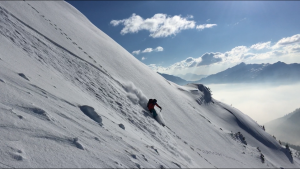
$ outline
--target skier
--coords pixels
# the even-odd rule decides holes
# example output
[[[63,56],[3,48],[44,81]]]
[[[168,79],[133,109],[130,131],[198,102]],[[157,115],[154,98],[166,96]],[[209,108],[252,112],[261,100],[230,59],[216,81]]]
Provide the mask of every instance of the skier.
[[[149,99],[147,106],[149,110],[153,115],[154,119],[158,120],[156,119],[157,115],[157,114],[154,108],[155,106],[155,105],[161,109],[162,111],[162,108],[157,104],[157,100],[155,99]]]

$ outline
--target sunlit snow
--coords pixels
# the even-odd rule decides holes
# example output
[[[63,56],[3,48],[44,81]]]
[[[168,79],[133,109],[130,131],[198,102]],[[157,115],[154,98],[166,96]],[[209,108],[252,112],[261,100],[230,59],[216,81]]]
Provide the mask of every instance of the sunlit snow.
[[[214,99],[210,102],[200,101],[205,92],[200,91],[199,85],[179,86],[166,80],[139,61],[94,25],[76,9],[64,1],[0,1],[0,8],[0,111],[0,167],[6,168],[11,167],[50,167],[54,168],[65,167],[163,168],[183,168],[202,167],[209,168],[242,167],[246,168],[287,167],[300,167],[300,161],[293,149],[293,156],[269,134],[264,131],[258,124],[249,117],[238,110]],[[147,111],[146,105],[149,98],[156,98],[162,109],[160,116],[166,125],[165,127],[156,122]],[[264,164],[261,159],[261,153],[265,159]]]

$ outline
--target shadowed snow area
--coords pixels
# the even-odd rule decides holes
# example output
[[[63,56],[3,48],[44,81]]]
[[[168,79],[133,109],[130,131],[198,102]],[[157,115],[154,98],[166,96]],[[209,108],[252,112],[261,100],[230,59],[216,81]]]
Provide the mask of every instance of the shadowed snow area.
[[[0,1],[0,8],[0,109],[0,168],[36,168],[40,167],[47,168],[144,168],[229,168],[234,167],[254,168],[281,167],[300,168],[300,161],[294,150],[292,156],[271,135],[267,133],[253,120],[238,110],[212,98],[209,91],[205,86],[198,84],[180,86],[166,80],[138,60],[95,26],[77,10],[66,2],[62,1]],[[164,127],[154,120],[146,107],[149,98],[156,98],[163,111],[156,110],[160,119],[166,126]],[[262,164],[261,154],[265,156]]]
[[[100,116],[95,112],[94,108],[90,107],[91,106],[83,105],[85,106],[80,106],[80,110],[86,115],[93,120],[98,123],[102,126],[102,120],[101,116]]]
[[[29,81],[29,80],[23,73],[19,73],[18,75]]]

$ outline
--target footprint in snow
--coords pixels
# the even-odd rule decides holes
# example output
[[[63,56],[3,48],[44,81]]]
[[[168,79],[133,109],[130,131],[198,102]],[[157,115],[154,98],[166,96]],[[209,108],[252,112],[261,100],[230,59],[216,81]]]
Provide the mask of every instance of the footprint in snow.
[[[12,113],[18,117],[19,119],[23,119],[23,116],[19,115],[15,112],[14,111],[12,107],[10,110],[11,114]]]
[[[12,158],[18,161],[23,161],[25,159],[23,154],[22,150],[17,149],[17,150],[14,148],[11,149],[16,152],[11,152],[10,155]]]
[[[78,149],[84,150],[84,148],[81,143],[78,142],[78,138],[74,138],[73,141],[73,142]]]
[[[140,164],[136,163],[135,164],[137,167],[138,168],[140,169],[141,168]]]
[[[143,157],[145,161],[148,161],[146,157],[142,154],[142,158]]]
[[[180,168],[182,167],[178,164],[174,162],[171,162],[174,164]]]
[[[12,158],[18,161],[23,161],[24,157],[21,155],[16,153],[12,153],[10,154]]]
[[[137,156],[135,154],[131,154],[131,156],[132,158],[137,159]]]
[[[123,124],[119,124],[119,127],[123,129],[124,130],[125,130],[125,126]]]
[[[18,73],[18,75],[27,80],[30,81],[23,73]]]
[[[159,155],[159,154],[158,150],[153,147],[155,146],[149,146],[154,150],[155,150],[158,155]]]

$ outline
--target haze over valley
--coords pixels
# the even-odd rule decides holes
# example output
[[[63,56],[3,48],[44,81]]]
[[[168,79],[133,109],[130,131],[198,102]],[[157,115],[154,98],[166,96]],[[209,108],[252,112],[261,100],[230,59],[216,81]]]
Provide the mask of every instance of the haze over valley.
[[[293,111],[297,108],[299,108],[300,98],[300,90],[298,90],[300,87],[300,83],[297,83],[289,85],[281,85],[259,84],[248,84],[243,83],[239,84],[212,84],[206,85],[212,89],[213,97],[234,107],[240,110],[255,120],[262,125],[267,122],[283,116],[289,112]]]
[[[202,83],[208,86],[212,91],[214,98],[233,106],[257,121],[262,124],[280,117],[294,110],[299,107],[300,99],[300,90],[298,90],[300,86],[300,64],[295,63],[291,64],[287,64],[282,62],[278,62],[273,64],[249,64],[241,63],[225,70],[208,76],[196,81],[186,81],[178,77],[165,74],[160,74],[164,77],[169,80],[178,84],[183,85],[190,83]]]

